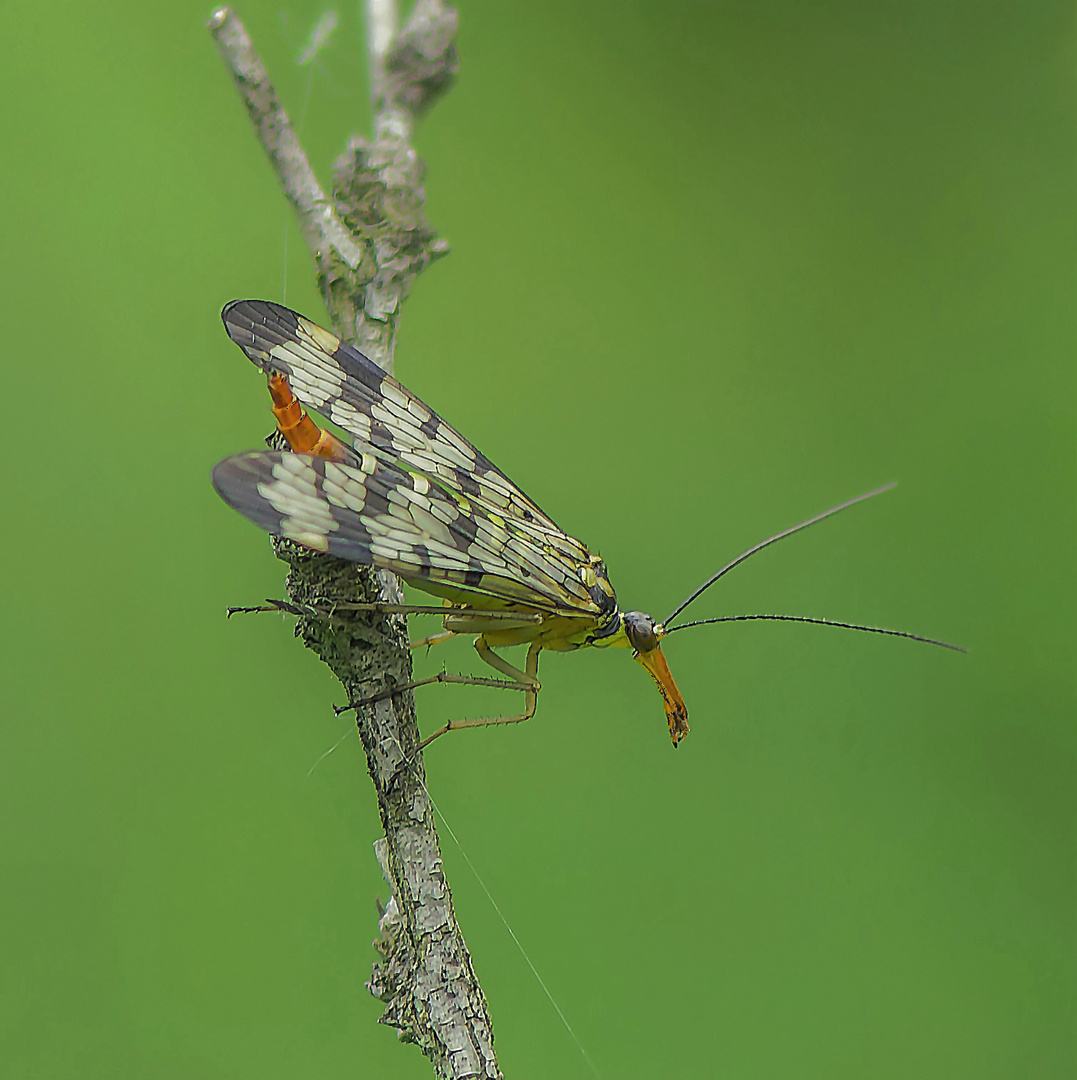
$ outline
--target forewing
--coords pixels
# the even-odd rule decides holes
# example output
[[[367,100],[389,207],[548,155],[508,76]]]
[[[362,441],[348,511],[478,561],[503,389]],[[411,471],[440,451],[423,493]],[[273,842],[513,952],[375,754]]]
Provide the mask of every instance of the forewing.
[[[566,534],[497,467],[427,405],[352,346],[293,311],[268,300],[234,300],[221,314],[228,334],[263,371],[285,374],[297,398],[346,430],[385,464],[398,464],[403,471],[424,475],[450,495],[462,510],[507,533],[510,540],[518,542],[522,568],[526,569],[536,551],[546,563],[557,564],[565,588],[582,610],[594,610],[594,604],[578,573],[591,557],[583,544]]]
[[[238,454],[218,463],[213,472],[213,485],[227,503],[265,529],[316,550],[389,570],[408,580],[441,584],[471,595],[491,597],[545,611],[577,616],[597,612],[595,605],[577,600],[578,581],[560,559],[552,559],[474,506],[467,509],[424,474],[404,470],[369,453],[356,455],[354,461],[338,462],[291,452],[264,451]]]
[[[563,531],[480,451],[415,395],[352,346],[293,311],[267,300],[236,300],[225,307],[221,317],[230,336],[262,371],[285,374],[297,398],[335,423],[380,455],[399,459],[445,481],[452,488],[488,504],[496,512],[508,512],[536,531],[564,537]],[[575,540],[574,557],[588,557],[583,545]]]

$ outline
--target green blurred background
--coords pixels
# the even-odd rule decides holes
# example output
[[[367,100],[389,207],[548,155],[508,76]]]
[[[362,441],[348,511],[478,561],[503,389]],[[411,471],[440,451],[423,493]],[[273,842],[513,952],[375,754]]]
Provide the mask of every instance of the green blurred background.
[[[455,250],[421,279],[404,309],[397,374],[461,429],[571,532],[605,555],[623,604],[663,616],[718,565],[766,535],[892,478],[899,489],[756,558],[695,605],[693,615],[786,611],[894,626],[965,643],[970,656],[864,635],[770,623],[710,627],[671,639],[666,652],[691,709],[693,734],[673,752],[653,685],[625,655],[546,656],[540,712],[532,724],[442,739],[427,753],[431,792],[605,1078],[1052,1078],[1074,1075],[1074,866],[1074,20],[1072,3],[503,3],[463,0],[459,84],[420,127],[431,219]],[[2,681],[0,1059],[8,1077],[429,1077],[427,1062],[374,1022],[380,1007],[366,992],[381,882],[371,848],[379,824],[357,739],[310,768],[349,728],[330,711],[342,692],[279,618],[224,622],[224,606],[281,594],[282,571],[263,536],[215,498],[208,470],[223,455],[258,446],[271,425],[263,385],[220,328],[218,309],[233,296],[281,297],[288,211],[204,25],[209,3],[63,3],[4,8],[0,300],[7,427],[19,459],[4,472]],[[304,0],[248,0],[239,10],[301,128],[322,179],[348,134],[369,124],[361,19],[352,4],[312,74],[295,61],[322,7]],[[510,1078],[592,1076],[455,845],[443,836],[458,913],[491,1004],[502,1066]],[[287,252],[287,302],[321,320],[308,258],[293,226]],[[482,694],[435,686],[419,700],[424,728],[490,705]],[[422,663],[468,669],[474,659],[462,641]]]

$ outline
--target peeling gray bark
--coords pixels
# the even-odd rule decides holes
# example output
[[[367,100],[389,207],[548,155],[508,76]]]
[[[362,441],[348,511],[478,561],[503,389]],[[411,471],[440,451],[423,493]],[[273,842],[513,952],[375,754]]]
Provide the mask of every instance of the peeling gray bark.
[[[332,199],[321,188],[242,24],[227,7],[214,12],[208,24],[284,192],[296,211],[335,330],[385,369],[392,370],[394,341],[401,306],[416,275],[449,250],[424,217],[423,164],[409,142],[415,121],[450,85],[458,67],[455,50],[456,13],[438,0],[418,0],[405,26],[398,30],[395,0],[366,0],[375,124],[372,139],[352,138],[335,166]],[[453,910],[425,780],[412,692],[406,690],[357,711],[357,725],[376,792],[384,834],[374,847],[392,894],[380,918],[379,961],[367,986],[386,1006],[380,1021],[397,1028],[401,1040],[415,1043],[432,1061],[438,1076],[455,1080],[500,1077],[487,1005]],[[295,633],[333,670],[351,701],[407,682],[412,674],[405,618],[341,611],[331,616],[299,616]],[[324,611],[341,602],[403,601],[399,582],[390,574],[308,551],[285,540],[273,539],[274,551],[289,567],[286,588],[291,601]]]

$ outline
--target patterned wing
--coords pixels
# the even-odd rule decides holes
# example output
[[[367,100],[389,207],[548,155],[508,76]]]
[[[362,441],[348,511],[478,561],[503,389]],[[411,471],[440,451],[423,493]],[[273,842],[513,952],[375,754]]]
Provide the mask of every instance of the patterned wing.
[[[507,538],[506,557],[514,556],[522,574],[540,559],[544,578],[558,583],[558,596],[547,595],[561,610],[570,604],[578,611],[594,612],[599,609],[580,573],[592,558],[583,544],[564,533],[546,514],[482,454],[418,398],[353,347],[293,311],[269,301],[239,300],[228,304],[221,315],[230,336],[263,371],[286,375],[296,397],[352,434],[387,471],[382,478],[387,491],[398,477],[422,478],[460,512],[461,519],[472,516]]]
[[[464,505],[422,473],[404,470],[369,453],[357,454],[346,463],[303,454],[265,451],[239,454],[221,461],[213,471],[213,485],[225,501],[263,528],[320,551],[389,570],[422,587],[442,586],[431,590],[447,596],[486,597],[552,613],[580,616],[598,612],[593,603],[583,610],[575,598],[573,570],[551,561],[541,550],[513,535],[480,508]]]

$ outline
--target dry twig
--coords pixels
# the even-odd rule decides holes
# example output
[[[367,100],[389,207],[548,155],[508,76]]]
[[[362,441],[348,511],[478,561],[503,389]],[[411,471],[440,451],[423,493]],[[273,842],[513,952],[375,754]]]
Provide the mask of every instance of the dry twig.
[[[404,27],[398,28],[396,0],[366,0],[374,121],[373,139],[352,138],[335,166],[332,198],[322,190],[242,24],[229,8],[216,11],[208,24],[287,198],[292,203],[315,263],[318,282],[337,332],[384,368],[392,371],[394,339],[401,305],[416,275],[449,249],[428,224],[424,212],[423,167],[410,142],[415,120],[449,87],[456,72],[456,13],[438,0],[418,0]],[[454,913],[424,775],[412,693],[405,691],[358,710],[358,728],[376,791],[385,834],[374,846],[392,894],[380,920],[379,961],[367,986],[387,1005],[381,1021],[398,1028],[401,1039],[418,1044],[444,1078],[500,1078],[486,1002]],[[352,701],[409,681],[411,664],[404,618],[341,610],[330,619],[317,613],[343,602],[402,601],[399,583],[392,575],[301,549],[288,541],[274,540],[275,551],[290,567],[286,586],[292,602],[316,613],[300,615],[295,633],[328,664]]]

